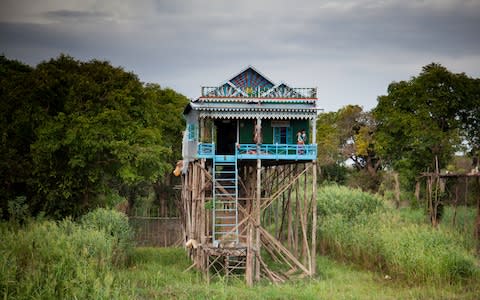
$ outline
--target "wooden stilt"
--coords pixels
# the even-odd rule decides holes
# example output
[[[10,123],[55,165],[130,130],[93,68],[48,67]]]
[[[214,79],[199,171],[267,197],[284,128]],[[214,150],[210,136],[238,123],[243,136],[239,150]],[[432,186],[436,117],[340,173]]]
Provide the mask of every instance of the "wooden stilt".
[[[477,256],[480,256],[480,192],[478,193],[477,194],[477,213],[475,221],[475,226],[474,231],[475,229],[476,244]],[[477,189],[480,189],[480,177],[477,177]]]
[[[312,248],[311,252],[312,258],[310,269],[310,273],[312,276],[316,274],[316,248],[317,226],[317,172],[316,161],[313,161],[312,176],[312,204],[312,228],[311,232],[312,236],[311,238]]]
[[[271,167],[267,166],[263,167],[261,160],[257,160],[256,165],[248,164],[240,167],[242,187],[238,208],[239,218],[236,226],[239,230],[244,251],[243,262],[246,283],[249,287],[264,277],[274,282],[281,282],[292,276],[314,275],[315,271],[316,215],[316,187],[310,188],[311,178],[316,184],[316,164],[305,165],[295,164]],[[234,275],[233,268],[239,266],[238,262],[228,259],[233,255],[229,249],[216,248],[211,243],[209,219],[211,211],[204,208],[208,198],[209,186],[213,178],[206,166],[206,160],[202,159],[191,163],[185,176],[182,191],[187,237],[195,239],[200,243],[198,248],[189,250],[193,262],[192,266],[202,270],[208,283],[214,275]],[[276,273],[269,269],[261,254],[263,247],[276,263],[283,263],[290,269],[283,273]],[[226,189],[217,183],[216,188],[226,194]],[[278,235],[284,238],[284,242],[273,237]]]
[[[247,247],[246,266],[245,277],[247,286],[251,287],[252,285],[253,287],[253,280],[254,276],[253,271],[254,271],[253,252],[253,227],[250,223],[248,226],[247,232]]]
[[[256,228],[256,232],[255,251],[259,256],[261,252],[260,237],[260,222],[261,200],[261,167],[262,167],[260,159],[257,159],[257,173],[256,180],[257,184],[256,189],[256,199],[255,210]],[[258,281],[260,280],[260,265],[258,261],[255,264],[255,280]]]

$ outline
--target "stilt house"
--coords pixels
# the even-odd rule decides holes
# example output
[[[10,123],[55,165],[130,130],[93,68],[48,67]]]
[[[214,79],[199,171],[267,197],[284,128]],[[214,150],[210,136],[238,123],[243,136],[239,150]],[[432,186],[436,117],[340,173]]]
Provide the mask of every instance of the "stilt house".
[[[315,274],[316,214],[316,168],[317,146],[315,140],[317,109],[316,88],[293,88],[283,83],[276,84],[252,67],[248,67],[217,87],[202,87],[201,96],[188,104],[184,111],[187,126],[183,139],[182,212],[186,242],[194,265],[204,273],[208,281],[214,275],[244,276],[248,286],[263,278],[279,283],[293,276],[311,276]]]

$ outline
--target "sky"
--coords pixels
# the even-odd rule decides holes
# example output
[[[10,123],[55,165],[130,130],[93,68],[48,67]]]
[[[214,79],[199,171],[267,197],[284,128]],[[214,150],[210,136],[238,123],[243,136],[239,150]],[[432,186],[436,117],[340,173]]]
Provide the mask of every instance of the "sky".
[[[141,81],[155,83],[172,88],[190,98],[200,97],[201,86],[218,86],[249,66],[253,66],[275,83],[285,83],[292,87],[318,87],[319,106],[326,111],[335,111],[347,104],[358,104],[369,110],[376,106],[378,96],[386,94],[388,85],[394,81],[407,80],[420,73],[422,67],[432,62],[440,63],[454,73],[463,72],[472,77],[480,77],[480,0],[339,0],[335,1],[313,0],[244,0],[240,1],[202,0],[15,0],[0,0],[0,52],[8,58],[34,65],[64,53],[84,61],[94,59],[106,60],[138,75]]]

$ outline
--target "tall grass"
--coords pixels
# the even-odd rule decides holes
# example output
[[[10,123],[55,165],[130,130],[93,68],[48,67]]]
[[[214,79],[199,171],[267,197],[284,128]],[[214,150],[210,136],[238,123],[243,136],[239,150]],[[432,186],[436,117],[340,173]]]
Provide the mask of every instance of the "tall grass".
[[[118,264],[126,255],[118,236],[91,223],[88,217],[80,225],[69,219],[58,222],[48,221],[32,221],[20,229],[10,227],[3,224],[1,228],[0,259],[0,293],[7,299],[106,299],[118,296],[117,290],[112,289],[114,280],[114,264]],[[109,215],[114,220],[118,220],[117,212],[103,211],[103,215]]]
[[[476,207],[470,207],[460,206],[456,208],[449,206],[445,206],[443,210],[443,214],[438,226],[440,230],[456,236],[463,242],[464,248],[470,251],[475,251],[476,243],[474,237],[474,233],[476,213]],[[413,209],[409,207],[399,209],[400,216],[403,221],[414,224],[430,224],[430,220],[424,209]]]
[[[479,274],[475,259],[464,247],[465,243],[460,235],[440,229],[436,230],[427,225],[406,222],[394,211],[387,208],[377,196],[339,186],[328,186],[321,189],[318,199],[319,216],[319,245],[322,252],[337,258],[355,263],[368,268],[381,271],[392,277],[401,278],[407,282],[451,283],[478,278]]]
[[[99,208],[91,212],[90,212],[83,216],[80,223],[84,228],[101,231],[114,241],[114,246],[112,256],[112,262],[116,265],[121,265],[127,263],[132,253],[134,245],[133,239],[134,241],[133,231],[129,223],[128,217],[124,214],[116,211],[102,208]]]

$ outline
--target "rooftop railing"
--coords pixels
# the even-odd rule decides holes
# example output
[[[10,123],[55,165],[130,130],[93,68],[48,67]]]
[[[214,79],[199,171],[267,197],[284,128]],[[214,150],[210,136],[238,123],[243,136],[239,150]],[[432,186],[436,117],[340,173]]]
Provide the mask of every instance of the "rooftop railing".
[[[272,88],[259,88],[255,89],[249,88],[242,90],[237,89],[230,86],[213,87],[204,86],[202,89],[202,97],[236,97],[259,98],[302,98],[309,99],[317,97],[317,88],[291,88],[287,86],[279,86]]]

